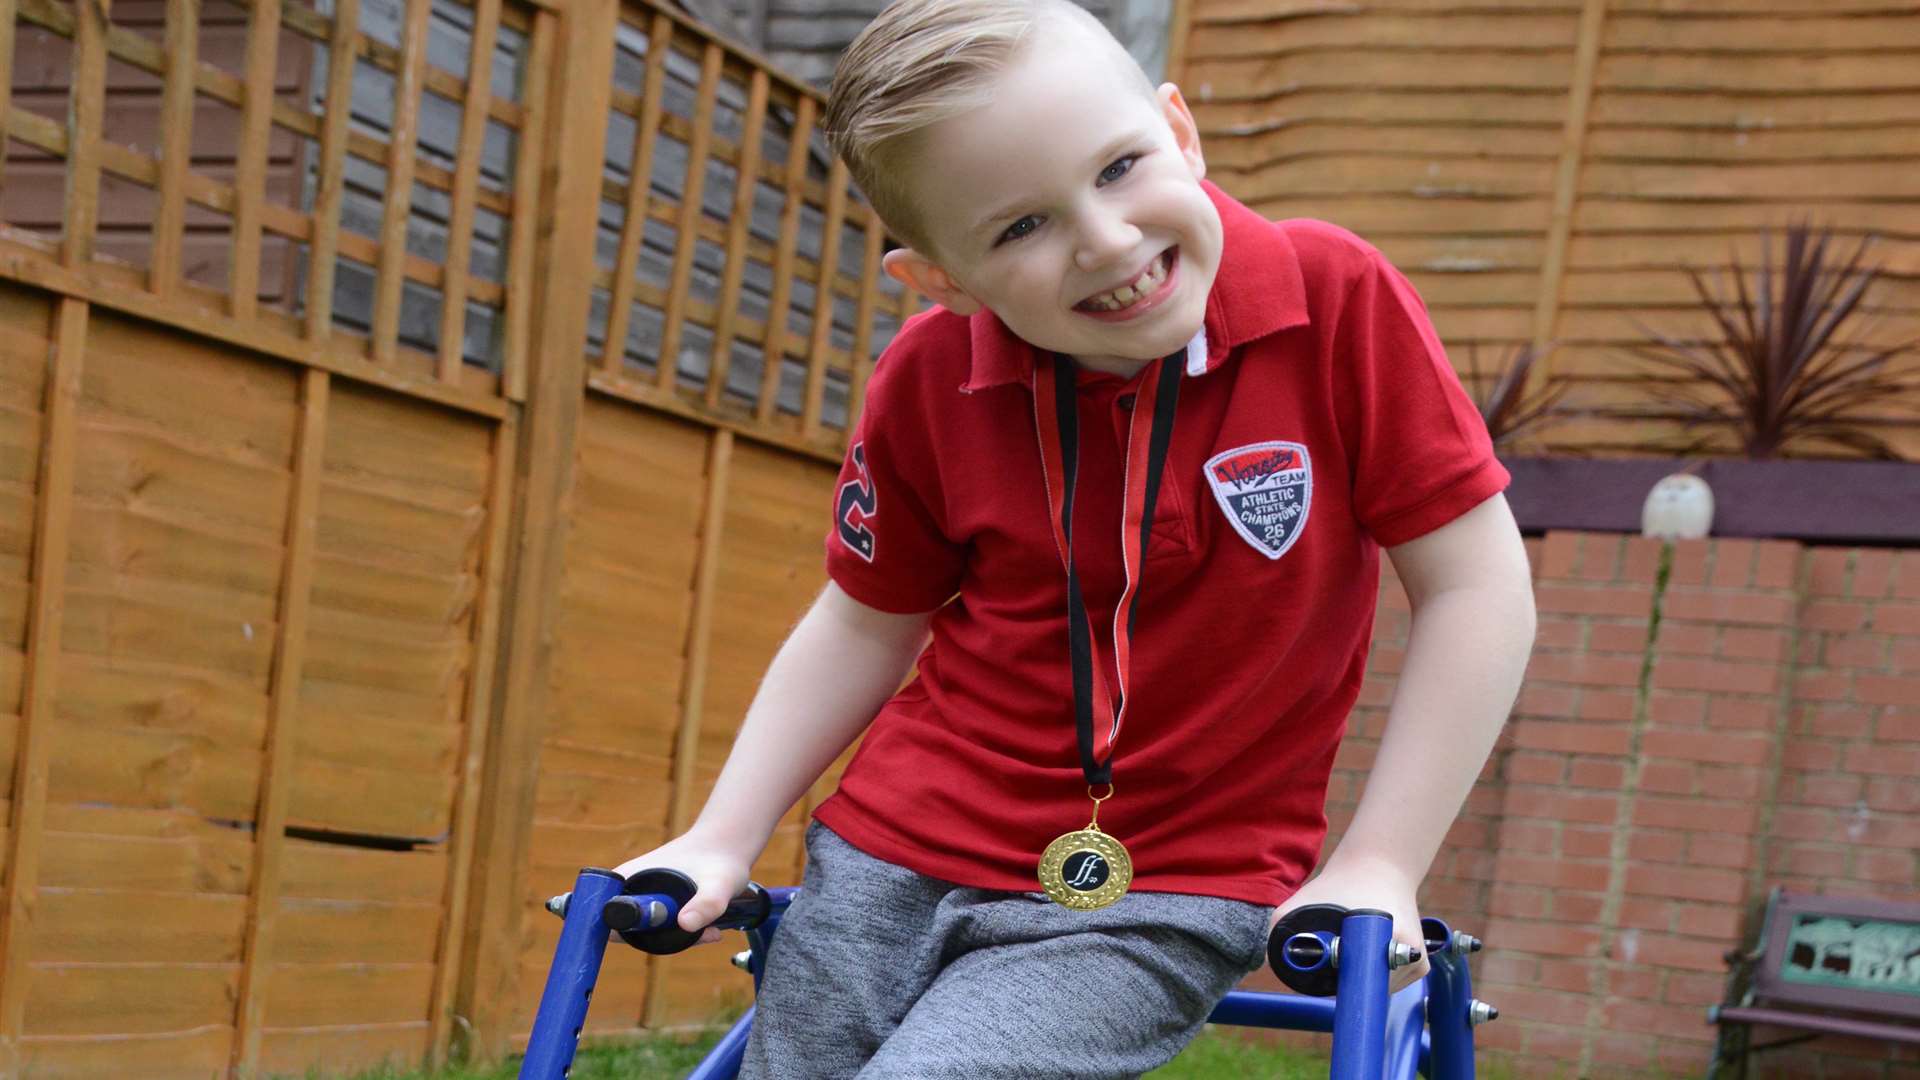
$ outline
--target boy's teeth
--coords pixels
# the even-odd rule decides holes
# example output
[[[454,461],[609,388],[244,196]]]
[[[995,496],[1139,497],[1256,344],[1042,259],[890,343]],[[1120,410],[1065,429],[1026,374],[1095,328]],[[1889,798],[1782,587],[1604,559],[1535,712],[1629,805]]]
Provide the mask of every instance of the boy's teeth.
[[[1132,283],[1090,300],[1088,305],[1105,310],[1118,310],[1145,296],[1164,279],[1164,255],[1153,261],[1147,269]]]

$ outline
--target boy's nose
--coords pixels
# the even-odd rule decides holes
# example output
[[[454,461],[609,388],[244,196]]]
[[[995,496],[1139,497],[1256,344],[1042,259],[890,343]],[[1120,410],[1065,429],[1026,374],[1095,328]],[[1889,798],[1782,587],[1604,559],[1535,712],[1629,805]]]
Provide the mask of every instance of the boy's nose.
[[[1119,215],[1090,215],[1083,221],[1076,259],[1080,268],[1089,271],[1102,269],[1138,250],[1143,235],[1137,227]]]

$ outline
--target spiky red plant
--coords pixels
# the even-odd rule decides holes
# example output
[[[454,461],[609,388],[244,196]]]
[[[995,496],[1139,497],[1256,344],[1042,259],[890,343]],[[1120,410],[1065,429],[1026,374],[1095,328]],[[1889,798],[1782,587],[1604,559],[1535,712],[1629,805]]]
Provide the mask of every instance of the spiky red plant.
[[[1534,364],[1553,348],[1537,349],[1531,343],[1514,348],[1495,372],[1483,374],[1480,369],[1477,347],[1469,345],[1469,393],[1485,422],[1495,447],[1500,448],[1523,434],[1549,425],[1561,417],[1559,405],[1571,385],[1563,378],[1549,377],[1538,387],[1531,387],[1529,377]]]
[[[1686,269],[1702,304],[1718,327],[1721,341],[1692,344],[1641,326],[1655,344],[1632,347],[1632,353],[1653,365],[1652,374],[1679,376],[1682,382],[1648,382],[1646,391],[1660,403],[1675,407],[1687,428],[1706,432],[1678,450],[1686,454],[1707,448],[1718,434],[1732,432],[1746,456],[1762,460],[1810,450],[1824,443],[1875,457],[1898,458],[1893,448],[1860,424],[1862,406],[1896,403],[1920,384],[1888,369],[1890,361],[1920,346],[1920,340],[1871,347],[1855,344],[1866,332],[1842,342],[1838,332],[1853,319],[1868,288],[1879,278],[1879,268],[1861,266],[1868,242],[1864,239],[1844,260],[1828,261],[1832,230],[1798,223],[1786,227],[1783,260],[1775,270],[1772,231],[1761,232],[1762,261],[1752,290],[1737,257],[1731,260],[1733,291],[1728,297],[1720,271],[1714,271],[1714,289],[1692,266]]]

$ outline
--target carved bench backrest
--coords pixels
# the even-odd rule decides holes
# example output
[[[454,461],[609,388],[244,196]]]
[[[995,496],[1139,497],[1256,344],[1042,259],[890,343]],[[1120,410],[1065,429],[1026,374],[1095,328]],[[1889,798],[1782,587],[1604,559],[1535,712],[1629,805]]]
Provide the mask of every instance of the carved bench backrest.
[[[1767,1003],[1841,1009],[1920,1021],[1920,903],[1865,898],[1788,893],[1777,889],[1770,898],[1762,930],[1762,951],[1754,977],[1754,998]]]

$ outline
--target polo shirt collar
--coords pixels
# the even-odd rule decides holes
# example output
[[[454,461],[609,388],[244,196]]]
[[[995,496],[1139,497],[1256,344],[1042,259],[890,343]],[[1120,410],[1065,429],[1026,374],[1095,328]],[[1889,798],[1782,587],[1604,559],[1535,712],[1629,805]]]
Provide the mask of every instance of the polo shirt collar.
[[[1201,185],[1215,205],[1222,222],[1223,240],[1220,265],[1208,300],[1201,333],[1187,346],[1187,376],[1201,375],[1221,367],[1234,347],[1284,329],[1310,323],[1304,281],[1296,253],[1284,230],[1228,196],[1208,180]],[[1018,337],[992,313],[984,309],[970,317],[971,376],[961,389],[969,392],[1012,383],[1027,383],[1034,366],[1035,348]]]

